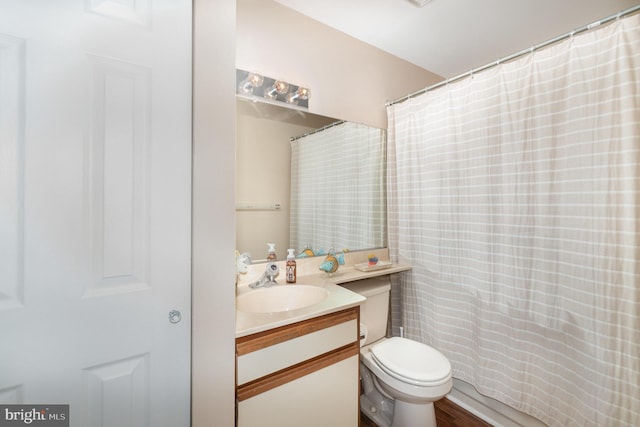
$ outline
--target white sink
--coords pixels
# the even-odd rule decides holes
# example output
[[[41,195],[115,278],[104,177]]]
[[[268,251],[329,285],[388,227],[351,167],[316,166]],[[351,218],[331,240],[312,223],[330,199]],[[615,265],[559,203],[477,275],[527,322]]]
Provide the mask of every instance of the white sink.
[[[290,311],[314,305],[323,301],[327,298],[328,294],[327,290],[321,287],[305,285],[274,285],[275,286],[250,291],[237,297],[237,309],[242,312],[259,313],[273,313]]]

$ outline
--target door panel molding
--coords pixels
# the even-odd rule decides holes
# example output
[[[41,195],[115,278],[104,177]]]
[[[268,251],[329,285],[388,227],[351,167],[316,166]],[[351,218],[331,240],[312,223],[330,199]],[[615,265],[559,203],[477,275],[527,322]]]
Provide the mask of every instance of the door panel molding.
[[[150,82],[151,70],[147,67],[98,56],[91,56],[90,138],[87,149],[88,153],[87,200],[90,200],[89,219],[92,238],[93,264],[93,280],[88,282],[85,297],[143,290],[150,288],[148,277],[149,249],[149,170],[150,103],[151,97]]]
[[[25,40],[0,33],[0,153],[0,218],[4,218],[0,223],[0,309],[20,307],[24,304],[24,148],[24,109]]]

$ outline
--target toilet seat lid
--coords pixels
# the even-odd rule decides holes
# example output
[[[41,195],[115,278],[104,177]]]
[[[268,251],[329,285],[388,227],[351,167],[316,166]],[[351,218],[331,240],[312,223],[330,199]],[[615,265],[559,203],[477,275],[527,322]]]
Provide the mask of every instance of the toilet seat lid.
[[[388,374],[402,381],[419,386],[435,386],[441,384],[449,379],[451,375],[451,365],[448,359],[437,350],[427,345],[401,337],[392,337],[372,346],[371,352],[376,363]]]

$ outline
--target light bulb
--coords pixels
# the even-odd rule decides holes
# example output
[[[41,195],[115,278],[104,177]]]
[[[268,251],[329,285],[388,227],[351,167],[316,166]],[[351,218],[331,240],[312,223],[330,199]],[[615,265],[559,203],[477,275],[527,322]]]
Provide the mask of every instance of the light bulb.
[[[273,85],[265,90],[264,96],[269,99],[274,100],[278,97],[279,94],[285,94],[288,90],[288,83],[278,80],[273,83]]]
[[[243,94],[248,95],[253,94],[254,88],[261,86],[263,83],[264,78],[260,75],[255,73],[249,73],[246,79],[242,81],[239,87],[239,92]]]
[[[251,84],[254,87],[258,87],[262,85],[264,80],[263,76],[260,75],[255,73],[250,73],[247,79]]]
[[[287,100],[287,102],[293,104],[297,104],[299,100],[306,100],[310,98],[310,91],[308,88],[300,87],[294,92],[292,92],[288,95]]]

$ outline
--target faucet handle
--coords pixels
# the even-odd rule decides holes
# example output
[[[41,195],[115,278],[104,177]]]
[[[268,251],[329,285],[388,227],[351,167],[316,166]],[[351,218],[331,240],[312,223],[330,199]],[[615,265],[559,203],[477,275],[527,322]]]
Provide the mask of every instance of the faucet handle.
[[[276,285],[275,277],[279,274],[279,268],[277,264],[272,262],[273,263],[267,263],[266,270],[264,274],[256,282],[249,285],[249,287],[253,289],[266,286]]]
[[[274,282],[279,273],[279,268],[276,263],[271,262],[273,263],[268,263],[266,267],[265,275],[269,280],[269,282]]]

